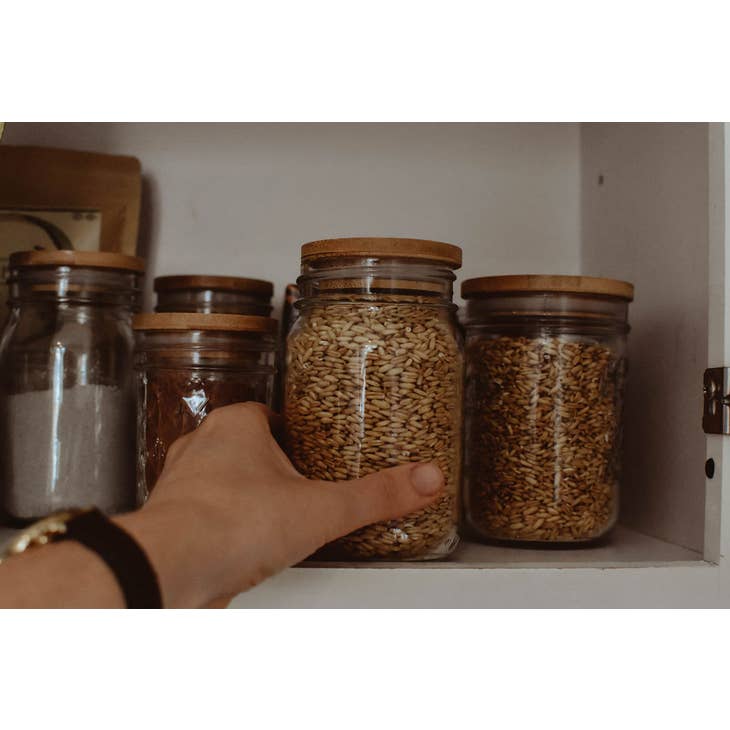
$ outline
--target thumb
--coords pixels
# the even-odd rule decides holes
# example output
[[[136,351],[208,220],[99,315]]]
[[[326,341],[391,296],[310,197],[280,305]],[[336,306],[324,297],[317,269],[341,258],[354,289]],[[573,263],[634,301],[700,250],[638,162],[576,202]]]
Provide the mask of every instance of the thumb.
[[[432,463],[417,463],[404,465],[380,471],[359,479],[338,483],[336,489],[329,490],[331,497],[339,502],[337,512],[340,518],[332,527],[338,532],[329,539],[345,535],[354,530],[377,521],[398,518],[426,507],[442,492],[444,484],[443,475],[439,467]]]

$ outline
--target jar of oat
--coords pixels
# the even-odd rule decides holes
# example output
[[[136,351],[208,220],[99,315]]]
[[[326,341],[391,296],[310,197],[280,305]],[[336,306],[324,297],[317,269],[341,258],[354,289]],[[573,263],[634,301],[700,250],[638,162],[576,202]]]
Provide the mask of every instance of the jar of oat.
[[[327,546],[319,556],[334,559],[417,560],[439,558],[451,553],[457,544],[458,497],[461,465],[463,348],[452,297],[453,271],[461,265],[461,248],[432,241],[384,238],[352,238],[311,242],[302,247],[301,299],[296,303],[300,314],[290,333],[287,344],[284,411],[287,425],[288,453],[295,467],[310,478],[338,481],[361,477],[378,470],[409,462],[434,461],[445,474],[446,488],[441,500],[425,509],[400,519],[369,525]]]
[[[633,286],[625,282],[600,278],[565,276],[500,276],[465,280],[461,289],[466,301],[466,398],[465,515],[468,528],[480,538],[536,543],[582,544],[603,537],[614,525],[618,515],[624,382],[627,369],[626,348],[628,304],[633,298]]]
[[[156,277],[154,281],[154,289],[157,295],[156,312],[183,312],[216,313],[262,316],[269,316],[272,310],[271,301],[273,293],[273,283],[263,280],[226,276],[194,275]]]
[[[139,314],[133,321],[136,337],[135,365],[138,386],[137,483],[140,500],[145,500],[162,471],[168,449],[176,439],[196,428],[212,409],[238,402],[255,401],[270,405],[273,387],[277,321],[267,317],[215,314],[181,313]]]

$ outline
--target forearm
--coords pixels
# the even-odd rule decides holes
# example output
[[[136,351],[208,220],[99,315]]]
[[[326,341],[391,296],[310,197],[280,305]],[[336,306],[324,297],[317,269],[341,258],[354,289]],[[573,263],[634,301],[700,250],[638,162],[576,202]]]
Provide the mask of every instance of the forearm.
[[[97,554],[72,540],[31,549],[0,564],[0,608],[102,608],[123,608],[125,603],[123,594],[112,571]],[[202,553],[195,541],[203,536],[197,533],[194,516],[185,514],[187,510],[179,505],[149,506],[141,510],[114,518],[115,522],[132,535],[148,556],[157,574],[165,607],[188,607],[204,605],[212,598]]]
[[[125,604],[123,595],[111,570],[91,551],[77,543],[69,541],[27,551],[0,564],[0,608],[123,608]]]

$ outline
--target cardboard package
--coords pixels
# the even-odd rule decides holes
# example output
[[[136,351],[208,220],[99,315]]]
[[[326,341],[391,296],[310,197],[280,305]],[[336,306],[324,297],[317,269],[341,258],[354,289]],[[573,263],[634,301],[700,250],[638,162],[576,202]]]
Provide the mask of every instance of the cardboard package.
[[[5,303],[7,296],[4,280],[5,265],[10,252],[21,250],[60,248],[107,251],[136,255],[141,193],[141,167],[138,159],[132,157],[28,146],[10,146],[0,144],[0,267],[3,273],[0,289],[0,302]]]

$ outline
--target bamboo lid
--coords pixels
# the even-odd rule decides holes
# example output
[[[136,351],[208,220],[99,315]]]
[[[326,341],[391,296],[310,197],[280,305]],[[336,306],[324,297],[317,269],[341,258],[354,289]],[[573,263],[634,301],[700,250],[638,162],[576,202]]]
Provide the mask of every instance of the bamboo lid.
[[[143,313],[135,316],[133,320],[133,329],[140,331],[187,331],[191,330],[208,331],[276,333],[277,328],[277,320],[268,317],[244,315],[224,314],[182,313]]]
[[[462,251],[460,247],[451,244],[428,240],[401,238],[375,237],[373,238],[338,238],[315,241],[302,245],[301,252],[302,263],[316,260],[346,256],[365,256],[381,258],[403,258],[438,264],[444,264],[455,269],[460,267],[462,262]]]
[[[141,258],[117,253],[93,251],[45,250],[43,251],[24,251],[12,253],[9,258],[8,268],[46,267],[63,266],[81,268],[95,268],[125,270],[141,273],[145,271],[145,261]]]
[[[605,278],[582,276],[536,275],[509,275],[475,278],[466,280],[462,283],[461,294],[464,299],[511,293],[526,293],[545,292],[609,296],[631,301],[634,297],[634,288],[632,284],[624,281]]]
[[[186,289],[210,289],[244,293],[269,299],[273,296],[273,285],[270,281],[239,277],[208,275],[177,275],[158,277],[154,279],[154,292],[165,292]]]

